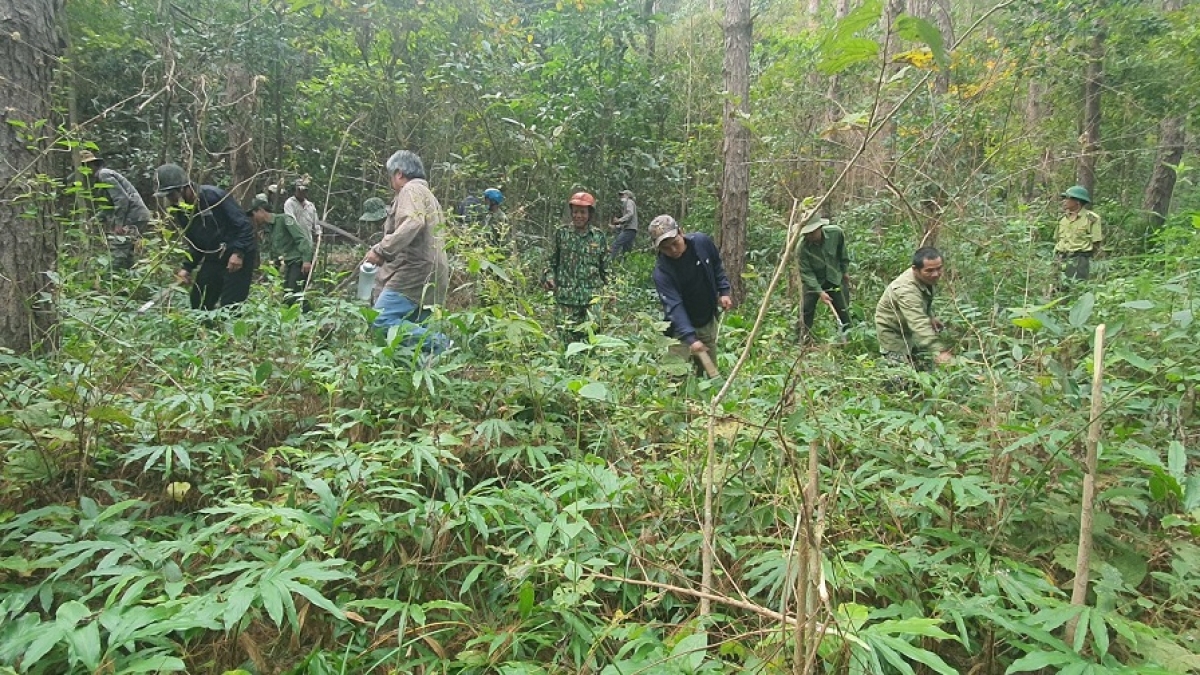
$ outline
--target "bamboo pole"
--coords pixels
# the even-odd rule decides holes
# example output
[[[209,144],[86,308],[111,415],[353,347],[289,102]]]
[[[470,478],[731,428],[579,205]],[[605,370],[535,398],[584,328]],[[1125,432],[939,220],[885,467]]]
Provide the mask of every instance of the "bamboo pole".
[[[1089,578],[1089,568],[1093,542],[1092,531],[1093,527],[1095,487],[1098,459],[1098,446],[1101,430],[1099,419],[1103,409],[1102,389],[1103,383],[1103,362],[1106,325],[1100,323],[1095,330],[1093,361],[1093,375],[1089,424],[1086,445],[1085,472],[1083,485],[1080,526],[1076,568],[1071,601],[1072,606],[1080,606],[1085,604]],[[1066,623],[1065,636],[1068,645],[1074,645],[1078,616]]]

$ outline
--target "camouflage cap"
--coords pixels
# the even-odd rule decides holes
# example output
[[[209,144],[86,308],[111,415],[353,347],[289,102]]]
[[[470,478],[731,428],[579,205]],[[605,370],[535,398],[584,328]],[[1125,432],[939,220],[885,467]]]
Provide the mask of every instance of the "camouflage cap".
[[[103,158],[99,157],[89,150],[81,150],[79,157],[80,164],[86,164],[94,162],[103,162]]]
[[[652,220],[649,226],[649,237],[652,243],[652,248],[657,248],[662,242],[679,234],[680,230],[679,226],[675,219],[669,215],[664,214],[656,217]]]
[[[363,213],[359,219],[361,221],[370,222],[382,220],[386,219],[387,215],[385,203],[381,198],[373,197],[363,201]]]
[[[155,177],[156,181],[156,189],[153,196],[160,197],[164,197],[174,190],[179,190],[192,184],[186,172],[183,168],[176,164],[169,163],[160,166],[157,168]]]

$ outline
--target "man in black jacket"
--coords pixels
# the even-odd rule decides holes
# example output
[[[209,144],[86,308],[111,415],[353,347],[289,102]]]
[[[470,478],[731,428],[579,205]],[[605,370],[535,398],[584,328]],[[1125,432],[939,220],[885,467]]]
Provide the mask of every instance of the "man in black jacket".
[[[191,285],[190,295],[192,308],[209,310],[241,303],[247,298],[254,272],[258,265],[258,249],[253,227],[248,217],[231,195],[216,187],[208,185],[194,186],[182,167],[174,164],[164,164],[156,170],[156,196],[167,200],[176,223],[182,232],[188,256],[176,274],[180,284]]]

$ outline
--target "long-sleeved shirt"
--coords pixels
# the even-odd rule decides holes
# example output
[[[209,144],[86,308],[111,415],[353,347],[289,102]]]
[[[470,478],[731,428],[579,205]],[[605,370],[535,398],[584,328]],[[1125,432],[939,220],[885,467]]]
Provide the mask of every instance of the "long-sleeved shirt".
[[[322,233],[322,229],[320,221],[315,205],[307,199],[302,202],[293,195],[285,201],[284,208],[284,212],[292,217],[303,227],[308,228],[314,237],[319,237]]]
[[[932,304],[934,297],[934,288],[919,281],[911,267],[888,285],[877,304],[875,312],[875,325],[881,353],[911,356],[943,351],[933,324]]]
[[[183,269],[192,270],[207,257],[218,256],[222,259],[236,252],[244,256],[257,251],[257,244],[252,223],[233,197],[219,188],[209,185],[194,186],[197,199],[195,208],[178,208],[175,212],[175,220],[184,234],[185,244],[189,257],[183,264]]]
[[[584,232],[578,232],[573,227],[560,228],[556,232],[546,277],[554,283],[555,302],[560,305],[587,306],[602,288],[607,278],[607,261],[608,245],[604,236],[590,225]]]
[[[388,211],[384,225],[385,237],[371,249],[385,261],[376,274],[375,284],[376,296],[380,290],[386,289],[398,292],[419,306],[444,304],[448,291],[449,281],[449,264],[439,232],[446,219],[441,206],[424,179],[410,179],[397,193]]]
[[[825,286],[841,286],[849,268],[849,259],[846,249],[845,236],[841,228],[830,224],[823,227],[823,238],[821,242],[813,244],[801,239],[799,254],[800,275],[805,293],[820,293]]]
[[[313,256],[314,248],[312,233],[300,225],[289,215],[285,213],[274,215],[268,226],[269,230],[268,243],[271,257],[281,257],[286,263],[309,262]]]
[[[693,302],[703,299],[706,305],[709,297],[714,300],[731,294],[731,283],[726,275],[716,244],[704,233],[684,234],[686,248],[695,254],[695,264],[699,269],[698,283],[682,284],[671,258],[659,253],[652,276],[664,311],[665,319],[670,322],[672,334],[689,346],[697,340],[695,323],[686,310],[687,296],[703,296],[703,298],[693,298]]]
[[[1100,216],[1091,210],[1082,209],[1073,216],[1062,216],[1055,231],[1055,252],[1065,254],[1091,252],[1095,245],[1103,241]]]
[[[150,222],[151,214],[141,196],[129,181],[117,171],[104,167],[95,172],[95,183],[107,185],[103,189],[112,209],[101,209],[98,215],[103,222],[111,227],[128,227],[139,228]]]
[[[621,229],[638,231],[638,224],[637,208],[636,204],[632,198],[625,196],[620,199],[622,206],[622,215],[615,219],[615,224],[614,229]]]

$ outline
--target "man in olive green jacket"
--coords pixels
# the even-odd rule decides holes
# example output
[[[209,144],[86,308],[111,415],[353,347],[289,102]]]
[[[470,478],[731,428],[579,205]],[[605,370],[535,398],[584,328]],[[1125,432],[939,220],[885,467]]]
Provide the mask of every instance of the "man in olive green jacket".
[[[269,204],[265,194],[258,194],[247,212],[256,228],[267,228],[267,247],[270,259],[281,258],[284,262],[284,285],[288,295],[288,304],[294,304],[296,298],[305,291],[311,271],[311,264],[314,248],[311,230],[302,226],[288,213],[272,214],[269,209]],[[302,306],[306,312],[309,308],[309,304],[306,300]]]
[[[1063,274],[1070,280],[1086,280],[1090,275],[1090,260],[1099,253],[1103,239],[1100,216],[1087,208],[1091,203],[1090,192],[1084,187],[1076,184],[1062,193],[1064,215],[1060,220],[1055,232],[1055,252],[1060,261]]]
[[[843,230],[823,217],[808,222],[800,232],[803,236],[798,253],[800,277],[802,284],[802,322],[796,329],[802,341],[809,341],[818,302],[828,304],[835,314],[843,335],[850,324],[848,293],[850,280],[848,273],[849,259]]]
[[[911,267],[889,284],[876,306],[875,323],[881,353],[888,359],[906,362],[921,370],[928,370],[930,355],[937,364],[949,363],[952,359],[952,353],[941,344],[938,335],[944,325],[932,315],[932,306],[935,285],[942,275],[943,261],[939,251],[931,247],[922,247],[914,253]]]

